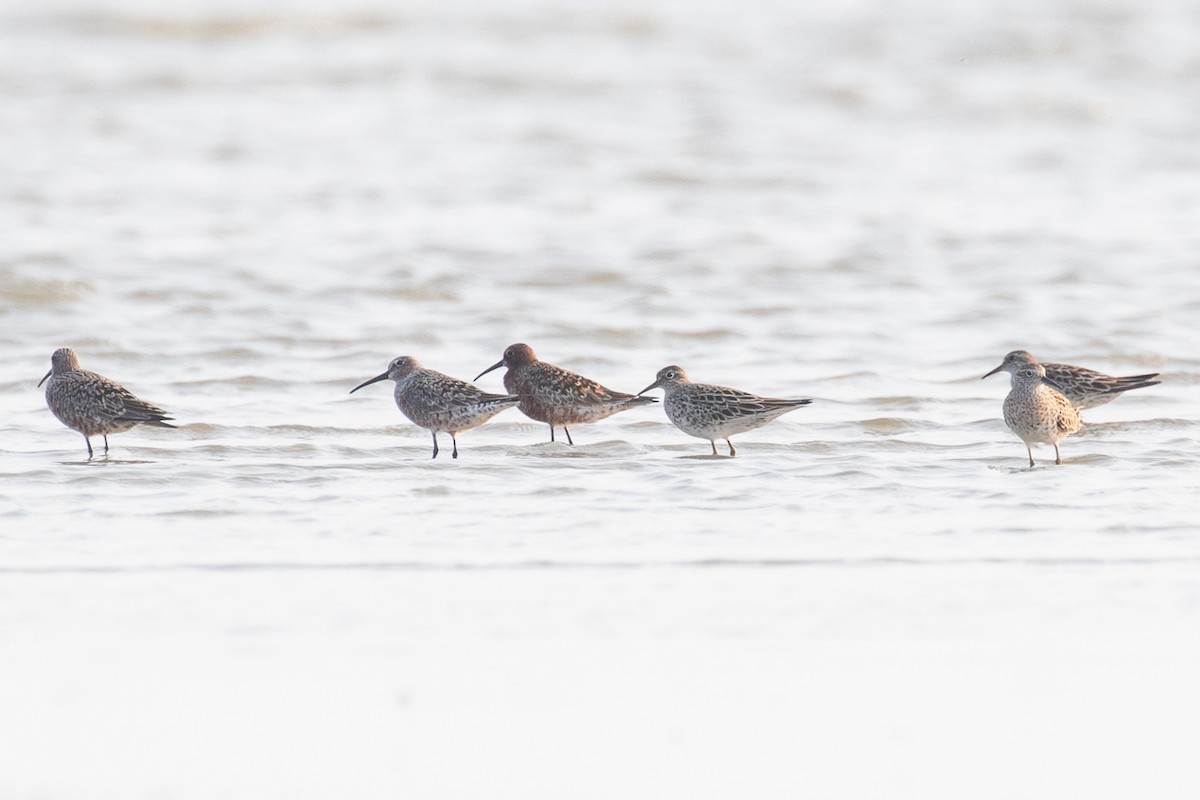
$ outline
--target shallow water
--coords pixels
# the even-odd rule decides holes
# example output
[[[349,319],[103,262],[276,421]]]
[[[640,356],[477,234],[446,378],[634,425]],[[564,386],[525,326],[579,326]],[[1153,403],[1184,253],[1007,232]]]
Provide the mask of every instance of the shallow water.
[[[1200,446],[1195,411],[1200,108],[1197,12],[1187,3],[608,3],[360,4],[57,2],[0,14],[0,291],[0,633],[5,797],[746,796],[894,797],[1195,796],[1200,547],[1194,526]],[[573,448],[513,410],[459,439],[461,458],[430,460],[430,436],[399,416],[387,382],[347,394],[401,353],[463,379],[478,374],[514,341],[619,390],[638,391],[667,363],[684,364],[694,379],[815,402],[737,440],[734,460],[671,428],[657,405],[573,429]],[[1086,430],[1062,443],[1064,466],[1043,446],[1034,470],[1000,416],[1007,376],[978,379],[1013,348],[1118,374],[1161,371],[1163,383],[1085,413]],[[180,430],[140,429],[111,437],[111,455],[88,462],[81,438],[51,417],[36,386],[57,346],[175,414]],[[478,384],[499,391],[499,370]]]

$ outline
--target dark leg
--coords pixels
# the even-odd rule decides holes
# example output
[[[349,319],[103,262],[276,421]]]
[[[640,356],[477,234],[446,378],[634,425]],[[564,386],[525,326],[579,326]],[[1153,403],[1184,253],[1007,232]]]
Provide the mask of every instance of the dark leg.
[[[555,436],[554,425],[550,423],[551,442],[555,442]]]
[[[1034,468],[1035,464],[1032,454],[1031,447],[1027,444],[1027,452],[1029,456],[1029,464],[1030,468]]]
[[[104,444],[104,451],[106,455],[108,454],[109,450],[109,445],[107,441],[107,437],[105,433],[103,436]]]
[[[710,440],[710,444],[712,448],[712,455],[715,456],[719,455],[715,444],[715,440]]]
[[[725,440],[729,446],[730,452],[730,456],[736,456],[736,450],[730,439],[726,438]]]
[[[85,444],[86,442],[89,458],[89,460],[94,457],[93,449],[90,443],[90,438],[85,435]]]
[[[452,457],[457,459],[458,455],[455,432],[452,431],[450,432],[452,439],[453,446]]]
[[[569,444],[573,445],[573,441],[569,432],[569,429],[565,426],[563,426],[564,432],[566,434]]]
[[[436,431],[430,431],[433,439],[433,451],[432,458],[436,458],[439,452],[438,444],[437,439],[437,435]]]

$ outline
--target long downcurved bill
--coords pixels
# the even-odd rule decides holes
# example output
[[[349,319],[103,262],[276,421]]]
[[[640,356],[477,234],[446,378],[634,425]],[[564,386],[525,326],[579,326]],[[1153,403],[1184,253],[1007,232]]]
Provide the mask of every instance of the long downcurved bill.
[[[54,370],[50,370],[46,374],[37,385],[39,387],[50,377]]]
[[[388,372],[385,372],[360,384],[350,391],[349,393],[353,393],[359,389],[377,382],[384,380],[388,378]]]
[[[504,366],[504,361],[502,358],[500,361],[486,369],[477,375],[472,381],[476,381],[482,376],[503,366]]]

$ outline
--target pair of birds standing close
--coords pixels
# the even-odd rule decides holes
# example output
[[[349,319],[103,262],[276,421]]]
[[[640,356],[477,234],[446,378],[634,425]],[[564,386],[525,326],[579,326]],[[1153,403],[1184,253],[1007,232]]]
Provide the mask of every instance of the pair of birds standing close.
[[[675,364],[659,370],[655,382],[635,395],[612,391],[590,379],[540,360],[527,344],[514,344],[505,350],[503,358],[475,378],[504,366],[506,395],[486,393],[471,384],[422,367],[416,359],[404,355],[393,360],[385,372],[355,387],[351,392],[386,379],[396,381],[395,400],[403,414],[433,435],[433,458],[438,455],[437,433],[450,433],[457,458],[456,434],[479,426],[504,409],[517,405],[527,416],[550,425],[552,442],[555,427],[561,427],[572,445],[568,425],[597,421],[623,410],[654,402],[645,392],[662,387],[667,417],[684,433],[709,440],[716,456],[716,439],[725,439],[733,456],[737,453],[729,437],[761,426],[787,412],[811,403],[810,399],[766,398],[727,387],[691,382],[683,369]],[[983,378],[1004,370],[1012,374],[1012,388],[1004,403],[1004,421],[1026,444],[1032,468],[1032,443],[1053,444],[1058,464],[1062,464],[1057,442],[1080,429],[1079,411],[1107,403],[1125,391],[1156,384],[1157,373],[1115,378],[1083,367],[1052,363],[1040,364],[1027,351],[1009,352],[1002,363]],[[93,455],[90,437],[102,434],[108,454],[107,435],[145,424],[171,428],[170,415],[155,405],[142,401],[116,382],[81,367],[76,354],[66,347],[52,354],[52,368],[37,385],[47,382],[46,399],[51,410],[62,423],[84,435],[90,459]]]
[[[1039,443],[1052,444],[1055,450],[1055,464],[1062,464],[1058,442],[1081,429],[1080,411],[1108,403],[1124,392],[1157,384],[1158,373],[1116,377],[1078,366],[1054,363],[1039,363],[1028,351],[1018,350],[1007,354],[1001,364],[982,377],[988,377],[1001,371],[1009,372],[1012,377],[1011,389],[1003,404],[1004,419],[1009,428],[1026,444],[1030,468],[1035,466],[1031,445]]]

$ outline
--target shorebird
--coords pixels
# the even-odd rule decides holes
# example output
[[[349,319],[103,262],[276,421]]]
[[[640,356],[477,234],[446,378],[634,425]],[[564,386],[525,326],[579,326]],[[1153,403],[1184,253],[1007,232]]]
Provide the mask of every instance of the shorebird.
[[[1009,428],[1026,443],[1030,466],[1034,467],[1031,445],[1035,443],[1045,443],[1054,445],[1056,457],[1055,464],[1062,464],[1058,442],[1067,436],[1080,430],[1081,426],[1079,411],[1063,393],[1049,383],[1045,366],[1036,363],[1031,366],[1020,368],[1013,373],[1012,387],[1003,404],[1004,419]]]
[[[479,427],[498,413],[517,404],[520,398],[514,395],[489,394],[466,382],[423,367],[414,357],[400,356],[390,362],[386,371],[352,389],[350,393],[377,382],[389,379],[395,381],[394,397],[399,410],[413,423],[430,431],[433,439],[433,459],[439,454],[437,435],[440,431],[450,433],[453,445],[452,458],[458,458],[456,434]]]
[[[562,427],[569,443],[574,444],[567,425],[595,422],[621,411],[657,401],[653,398],[649,398],[613,391],[592,380],[549,363],[540,361],[529,344],[517,343],[505,349],[502,359],[476,376],[475,380],[484,375],[503,366],[507,368],[503,381],[506,390],[520,397],[519,409],[527,416],[550,425],[551,442],[555,441],[555,426]]]
[[[60,348],[51,355],[52,368],[38,384],[46,383],[45,396],[50,410],[66,426],[84,435],[90,460],[94,455],[90,440],[91,436],[102,435],[104,439],[104,453],[109,453],[107,435],[128,430],[139,424],[170,428],[175,428],[164,420],[174,419],[164,410],[138,398],[118,383],[94,372],[82,368],[74,351],[68,348]]]
[[[684,433],[710,441],[713,456],[718,455],[715,440],[724,439],[729,447],[729,456],[736,456],[736,449],[728,437],[758,428],[786,413],[811,403],[812,399],[783,399],[762,397],[732,388],[716,385],[693,383],[681,366],[671,365],[658,371],[655,382],[638,394],[661,387],[664,391],[664,408],[670,421]]]
[[[1088,409],[1110,402],[1125,391],[1160,384],[1155,379],[1160,373],[1150,373],[1132,376],[1116,377],[1083,367],[1054,363],[1042,363],[1046,378],[1078,409]],[[1018,371],[1039,363],[1029,351],[1017,350],[1008,353],[1000,365],[982,377],[985,378],[1004,370],[1012,374],[1012,384],[1016,385]]]

